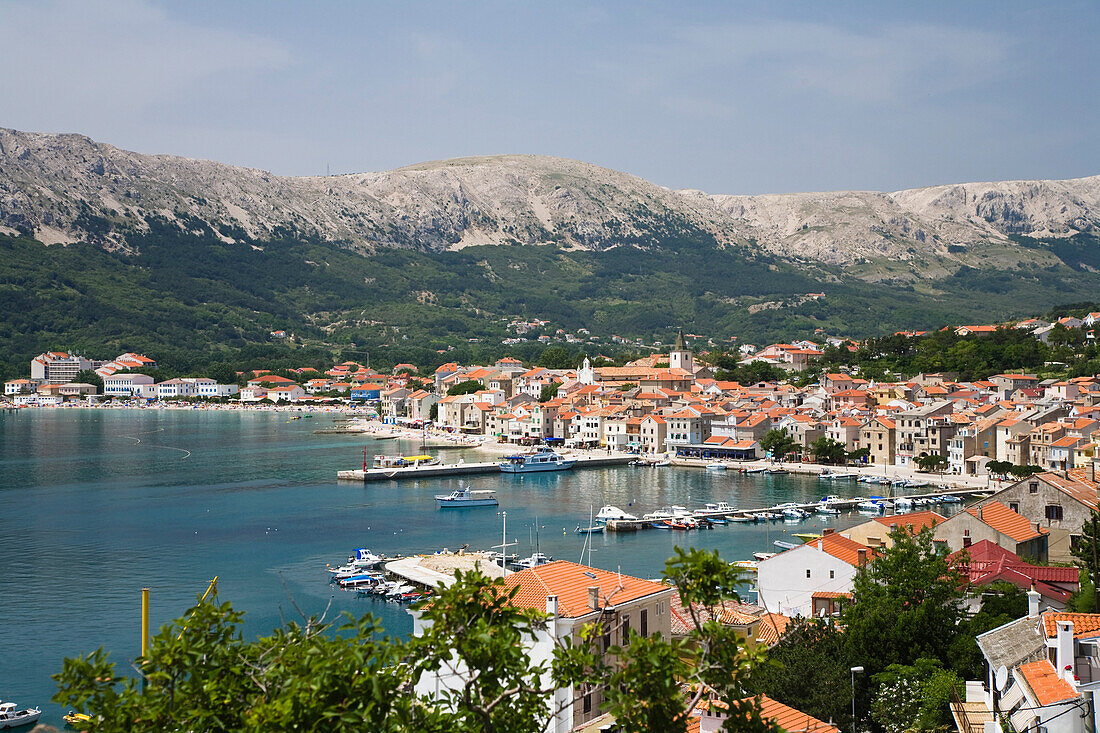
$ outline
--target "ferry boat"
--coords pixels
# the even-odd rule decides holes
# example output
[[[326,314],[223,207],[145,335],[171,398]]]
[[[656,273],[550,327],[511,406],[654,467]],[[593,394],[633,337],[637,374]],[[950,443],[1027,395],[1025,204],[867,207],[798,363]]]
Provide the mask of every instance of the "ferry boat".
[[[509,456],[498,464],[502,472],[509,473],[519,473],[570,470],[576,463],[576,459],[567,458],[544,446],[535,452]]]
[[[499,503],[493,490],[472,490],[468,487],[462,487],[447,495],[436,495],[435,498],[437,502],[438,508],[457,508],[483,506],[495,506]]]
[[[16,704],[9,702],[0,703],[0,729],[13,728],[29,725],[37,721],[40,717],[42,713],[39,707],[17,710]]]
[[[428,455],[405,456],[401,455],[374,455],[374,468],[400,468],[424,466],[438,465],[440,462],[438,458]]]

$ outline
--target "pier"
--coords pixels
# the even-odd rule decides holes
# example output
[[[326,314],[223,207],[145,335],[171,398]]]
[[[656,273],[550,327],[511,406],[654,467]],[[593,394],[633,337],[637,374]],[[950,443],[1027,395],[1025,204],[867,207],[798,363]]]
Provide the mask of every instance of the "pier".
[[[775,507],[755,508],[717,511],[695,510],[690,513],[697,519],[746,517],[751,514],[773,511]],[[922,499],[941,496],[956,496],[964,500],[979,494],[987,494],[991,490],[984,488],[955,488],[939,490],[934,493],[904,495],[908,499]],[[611,519],[606,522],[606,530],[610,532],[631,532],[643,529],[651,529],[652,520],[637,519],[633,520]],[[829,501],[829,506],[836,509],[852,511],[859,503],[869,500],[865,497]],[[818,500],[810,503],[795,504],[795,508],[814,513],[822,500]],[[903,498],[902,494],[892,497],[882,497],[887,500]]]
[[[441,464],[426,466],[415,466],[399,468],[385,468],[359,469],[338,471],[337,479],[368,482],[373,481],[398,480],[418,480],[424,478],[440,478],[458,476],[500,474],[499,461],[489,462],[464,462],[452,464]],[[592,468],[629,464],[637,456],[614,456],[598,457],[578,456],[573,469]]]

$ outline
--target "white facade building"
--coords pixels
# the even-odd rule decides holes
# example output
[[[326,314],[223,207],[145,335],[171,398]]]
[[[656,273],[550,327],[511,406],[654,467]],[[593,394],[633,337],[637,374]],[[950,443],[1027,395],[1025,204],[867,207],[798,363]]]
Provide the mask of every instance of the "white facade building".
[[[757,568],[757,588],[761,604],[769,611],[791,616],[799,615],[809,617],[813,614],[814,595],[825,596],[850,593],[858,567],[868,559],[870,548],[838,534],[828,534],[823,537],[759,562]]]

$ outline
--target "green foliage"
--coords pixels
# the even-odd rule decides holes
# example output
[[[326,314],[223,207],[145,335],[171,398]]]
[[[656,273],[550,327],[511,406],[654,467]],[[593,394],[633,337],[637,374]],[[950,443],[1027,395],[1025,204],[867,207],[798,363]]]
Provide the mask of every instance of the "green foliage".
[[[947,467],[949,461],[945,457],[939,454],[927,454],[916,457],[914,461],[921,471],[928,472],[940,471]]]
[[[780,702],[790,705],[818,719],[834,721],[841,730],[846,730],[851,722],[851,692],[850,667],[861,663],[849,658],[849,651],[842,632],[829,620],[799,618],[794,620],[781,640],[768,653],[767,662],[761,666],[753,678],[752,691],[756,694],[765,694]]]
[[[771,429],[760,439],[759,443],[761,448],[772,456],[775,460],[781,460],[788,454],[792,452],[800,446],[795,439],[789,435],[785,429]]]
[[[870,455],[870,449],[863,447],[850,451],[848,451],[846,455],[847,460],[851,461],[862,462],[866,461]]]
[[[811,443],[810,449],[818,462],[836,465],[842,463],[847,459],[848,455],[845,444],[841,442],[826,436],[822,436]]]
[[[580,352],[570,353],[565,347],[558,345],[553,345],[547,347],[539,356],[536,363],[540,366],[549,369],[570,369],[576,367],[583,357]]]
[[[1026,593],[1016,586],[1006,582],[997,582],[990,585],[972,589],[972,593],[981,594],[981,608],[973,617],[960,622],[960,632],[952,641],[948,656],[952,660],[951,668],[965,679],[979,678],[984,672],[984,658],[974,638],[981,634],[1026,615],[1028,606]]]
[[[906,733],[910,731],[928,731],[947,730],[952,722],[948,707],[952,690],[960,688],[963,682],[953,671],[943,669],[939,660],[923,658],[916,660],[912,666],[894,664],[889,666],[885,671],[874,676],[873,680],[879,687],[871,706],[871,718],[883,727],[886,733]]]
[[[548,384],[543,386],[540,391],[539,402],[544,403],[556,398],[557,392],[561,385],[558,381],[554,383]]]
[[[1088,520],[1083,524],[1081,534],[1077,543],[1071,550],[1077,565],[1088,580],[1094,591],[1093,607],[1100,606],[1096,601],[1095,589],[1100,586],[1100,514],[1094,511]]]
[[[479,380],[465,380],[454,385],[448,389],[447,396],[456,396],[472,394],[484,389],[484,385]]]
[[[81,370],[75,376],[71,382],[94,385],[99,393],[103,391],[103,381],[99,374],[92,370]]]

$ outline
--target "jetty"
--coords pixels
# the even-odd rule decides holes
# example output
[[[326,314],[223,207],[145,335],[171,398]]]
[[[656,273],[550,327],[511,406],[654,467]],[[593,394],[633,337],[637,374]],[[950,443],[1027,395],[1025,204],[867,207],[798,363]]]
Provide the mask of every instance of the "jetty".
[[[455,581],[454,572],[458,570],[465,572],[477,570],[492,578],[502,578],[507,574],[506,570],[494,562],[491,554],[482,552],[445,552],[429,555],[420,555],[397,559],[385,564],[384,569],[387,574],[426,589],[449,585]]]
[[[465,462],[395,468],[370,468],[338,471],[337,478],[341,480],[360,481],[364,482],[393,480],[397,481],[458,476],[501,474],[498,460],[490,462]],[[628,464],[637,457],[629,455],[625,456],[578,456],[572,470],[587,468],[595,468]],[[536,474],[521,474],[519,476]]]
[[[776,506],[744,509],[729,509],[717,511],[697,510],[690,512],[695,519],[746,517],[755,513],[774,511]],[[904,499],[924,499],[942,496],[956,496],[964,500],[980,494],[988,494],[990,489],[969,487],[938,490],[934,493],[920,494],[905,494]],[[650,528],[654,520],[635,519],[631,520],[617,519],[609,519],[606,523],[606,530],[610,532],[631,532]],[[831,500],[828,505],[839,510],[853,510],[859,503],[869,500],[865,497]],[[821,502],[821,499],[808,503],[795,504],[793,507],[814,513]],[[893,497],[882,497],[886,500],[904,498],[901,494]]]

